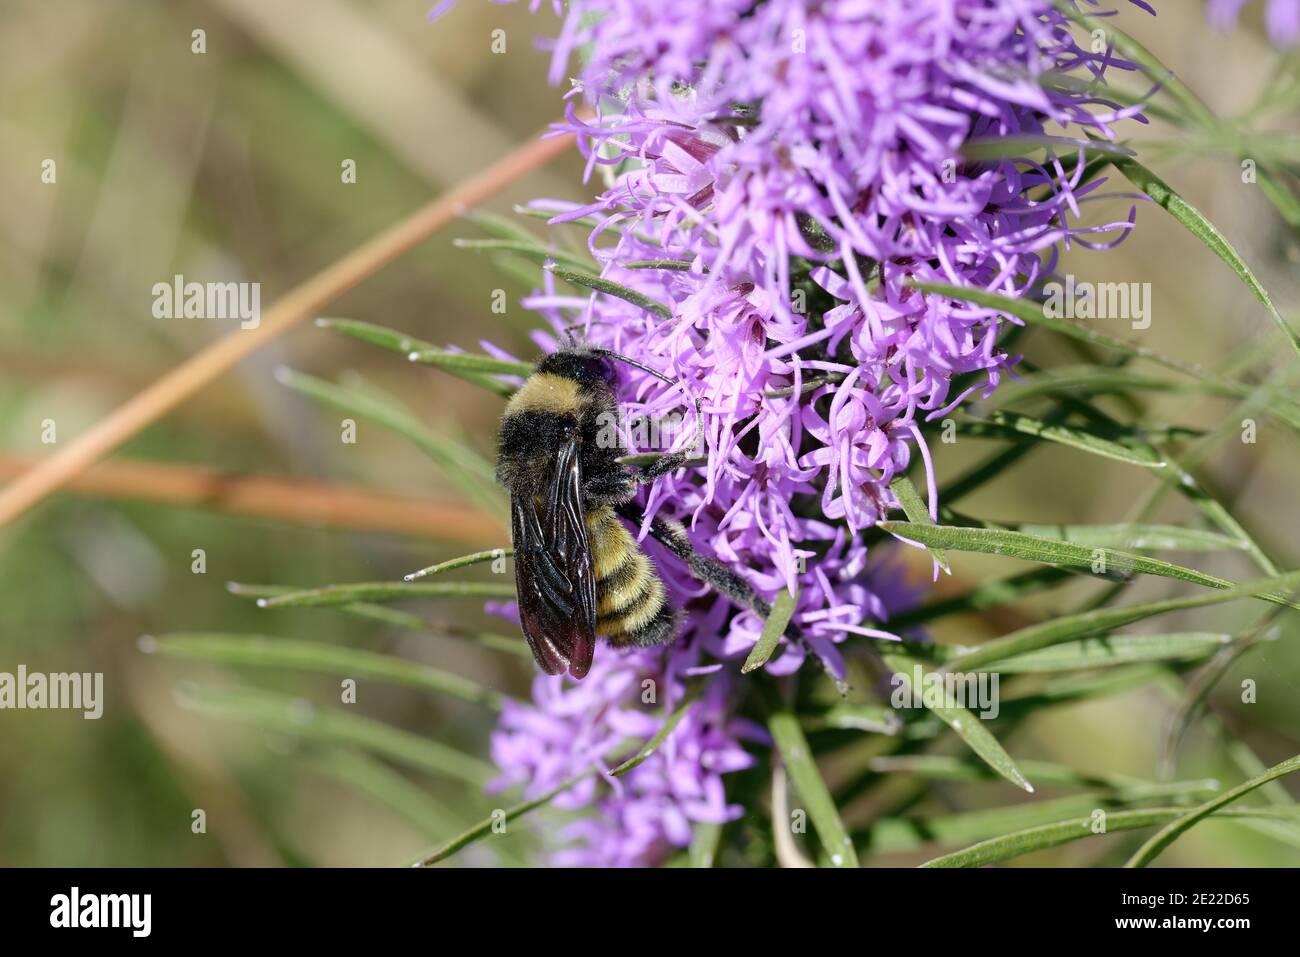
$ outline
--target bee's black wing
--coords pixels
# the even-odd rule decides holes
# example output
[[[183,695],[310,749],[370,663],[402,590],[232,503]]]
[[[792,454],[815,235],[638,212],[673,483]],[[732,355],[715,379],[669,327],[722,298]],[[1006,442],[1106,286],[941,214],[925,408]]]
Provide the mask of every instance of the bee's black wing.
[[[569,441],[559,451],[540,517],[534,500],[528,495],[512,494],[512,536],[515,552],[516,583],[522,628],[540,668],[548,674],[568,673],[582,679],[590,669],[594,651],[596,608],[594,573],[582,497],[582,474],[576,441]]]

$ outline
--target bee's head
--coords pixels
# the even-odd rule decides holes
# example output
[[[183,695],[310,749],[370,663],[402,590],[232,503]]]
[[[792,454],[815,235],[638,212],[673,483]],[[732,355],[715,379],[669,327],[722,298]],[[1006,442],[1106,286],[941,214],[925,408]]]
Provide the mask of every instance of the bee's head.
[[[588,348],[580,347],[569,347],[560,349],[544,358],[537,367],[538,372],[552,374],[575,381],[582,387],[586,389],[612,386],[616,380],[616,372],[612,362],[605,356]]]

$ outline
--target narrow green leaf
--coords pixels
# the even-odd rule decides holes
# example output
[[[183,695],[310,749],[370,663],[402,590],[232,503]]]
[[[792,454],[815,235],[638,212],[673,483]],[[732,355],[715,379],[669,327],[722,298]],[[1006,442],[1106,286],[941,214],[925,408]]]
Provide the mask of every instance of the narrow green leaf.
[[[946,666],[952,670],[970,670],[996,661],[1081,638],[1106,633],[1116,628],[1165,613],[1212,605],[1248,597],[1259,597],[1266,593],[1280,595],[1292,593],[1300,583],[1300,571],[1285,575],[1262,579],[1222,591],[1119,608],[1105,608],[1057,618],[1024,628],[988,642],[948,662]]]
[[[1147,468],[1163,468],[1166,464],[1148,444],[1127,445],[1107,438],[1093,431],[1080,427],[1046,423],[1038,419],[1020,413],[998,410],[985,419],[958,422],[958,432],[978,437],[1014,439],[1020,436],[1028,436],[1058,443],[1115,460]]]
[[[580,270],[588,271],[597,265],[590,257],[578,255],[548,247],[537,241],[525,241],[517,239],[488,239],[484,240],[462,239],[453,239],[453,246],[477,251],[500,252],[518,255],[541,264],[555,262]]]
[[[1214,531],[1166,525],[1133,523],[1128,524],[1058,525],[1023,523],[1009,523],[1005,528],[1039,538],[1060,540],[1083,546],[1108,548],[1113,547],[1142,550],[1173,550],[1196,551],[1239,550],[1245,547],[1239,540]]]
[[[404,581],[409,582],[423,578],[437,575],[444,572],[486,562],[492,562],[509,557],[513,557],[514,552],[512,548],[501,547],[470,554],[429,566],[404,576]]]
[[[408,355],[409,360],[417,363],[437,366],[450,371],[484,373],[495,373],[527,376],[534,371],[532,366],[526,363],[500,359],[491,356],[450,351],[436,348],[412,350]]]
[[[742,673],[749,673],[765,665],[775,651],[780,639],[784,634],[796,607],[798,596],[784,590],[778,594],[765,623],[759,639],[749,654],[741,669]]]
[[[1238,584],[1187,567],[1124,551],[1032,536],[1021,533],[996,529],[935,526],[906,522],[885,521],[878,524],[885,531],[919,543],[954,550],[999,555],[1034,562],[1094,570],[1094,574],[1117,575],[1148,574],[1220,589],[1234,589]],[[1259,593],[1256,598],[1297,607],[1289,597],[1276,593]]]
[[[637,260],[621,263],[622,268],[679,271],[688,271],[693,267],[690,261],[674,259],[649,259],[647,260]]]
[[[814,828],[831,864],[837,867],[859,867],[856,852],[840,818],[833,799],[817,767],[796,715],[786,707],[781,707],[769,714],[768,727],[791,781],[806,807]]]
[[[1145,867],[1180,836],[1197,823],[1254,790],[1272,781],[1300,770],[1300,754],[1271,768],[1263,774],[1243,783],[1208,801],[1189,812],[1184,813],[1169,823],[1140,847],[1126,863],[1125,867],[1136,868]]]
[[[465,641],[496,651],[502,652],[531,661],[533,656],[520,636],[513,637],[470,629],[464,629],[452,624],[437,624],[412,613],[378,604],[360,602],[352,604],[325,606],[360,618],[378,621],[396,628],[433,634]],[[293,586],[228,583],[227,588],[234,594],[255,599],[267,599],[300,593],[303,589]]]
[[[1205,659],[1231,641],[1231,635],[1199,632],[1154,635],[1119,635],[1068,642],[1025,654],[1002,659],[989,664],[989,670],[1008,673],[1047,672],[1077,670],[1147,661],[1189,661]]]
[[[1116,168],[1137,187],[1168,212],[1230,267],[1242,282],[1261,303],[1285,335],[1296,353],[1300,355],[1300,338],[1280,314],[1268,293],[1237,251],[1210,221],[1155,174],[1133,158],[1114,161]]]
[[[341,606],[339,610],[358,617],[382,622],[398,628],[409,630],[424,631],[429,629],[429,623],[418,616],[401,610],[370,603],[357,603],[352,605]],[[302,591],[300,587],[277,585],[258,585],[234,582],[227,582],[227,590],[232,594],[255,600],[262,599],[269,599]]]
[[[942,680],[942,674],[927,668],[917,659],[903,654],[886,652],[882,654],[883,659],[896,676],[895,682],[902,681],[911,687],[913,696],[929,711],[945,723],[983,760],[1000,775],[1021,789],[1031,793],[1035,790],[1021,770],[993,735],[973,713],[961,705]],[[926,694],[925,676],[930,673],[938,675],[943,696],[943,705],[935,705],[930,694]],[[916,680],[918,675],[922,676],[920,682]],[[950,672],[957,669],[945,668]]]
[[[258,600],[257,604],[264,608],[305,607],[346,605],[362,602],[381,602],[415,598],[515,598],[514,583],[440,582],[409,583],[379,582],[336,584],[313,589],[305,589]]]
[[[876,853],[898,853],[928,848],[935,852],[941,848],[960,848],[1036,827],[1041,827],[1087,816],[1094,824],[1093,814],[1103,810],[1108,818],[1131,806],[1128,800],[1113,793],[1081,792],[1058,798],[1031,801],[1003,807],[985,808],[942,814],[885,818],[879,819],[868,828],[853,834],[860,851],[867,850]]]
[[[497,773],[492,766],[440,743],[356,714],[319,707],[306,700],[254,689],[221,689],[191,688],[180,695],[182,705],[209,715],[243,721],[283,733],[329,743],[355,745],[417,769],[457,778],[476,788],[484,787]]]
[[[1014,831],[1089,813],[1098,808],[1115,808],[1119,806],[1113,797],[1101,793],[1084,792],[1051,799],[1042,799],[1005,806],[955,812],[878,819],[871,826],[853,834],[860,850],[881,854],[912,852],[925,848],[935,851],[941,848],[958,848]]]
[[[803,725],[807,731],[829,730],[852,730],[894,735],[901,729],[902,723],[896,711],[883,705],[855,704],[834,705],[826,711],[803,717]]]
[[[409,360],[413,355],[440,354],[446,352],[431,343],[373,323],[337,318],[317,318],[316,326],[339,332],[350,337],[402,355]],[[503,396],[509,396],[514,390],[513,386],[494,377],[498,372],[527,376],[533,369],[524,364],[459,353],[445,353],[463,358],[443,365],[445,370],[465,380]],[[473,359],[488,359],[497,365],[490,368],[476,368]]]
[[[913,483],[905,475],[899,475],[890,485],[890,489],[899,503],[907,519],[915,523],[930,524],[931,520],[926,506]],[[932,557],[946,573],[951,574],[951,568],[942,549],[928,549]]]
[[[548,270],[563,280],[624,300],[644,310],[664,318],[670,318],[672,313],[669,307],[635,290],[612,281],[592,274],[565,269],[558,266],[548,266]]]
[[[237,665],[328,673],[353,678],[369,678],[417,687],[499,710],[505,696],[458,675],[426,665],[368,651],[318,642],[272,636],[219,633],[174,633],[157,637],[142,647],[163,655]]]
[[[570,778],[536,798],[520,803],[489,816],[429,854],[413,866],[426,867],[439,863],[471,843],[493,832],[499,821],[510,822],[532,811],[549,803],[556,797],[592,775],[590,771]]]
[[[406,356],[413,351],[438,348],[431,343],[390,328],[364,321],[341,318],[320,317],[315,320],[315,325],[320,328],[333,330],[352,338]]]
[[[926,861],[920,867],[935,868],[979,867],[1017,857],[1031,852],[1050,848],[1094,835],[1092,816],[1088,816],[1029,828],[987,840],[959,851]],[[1176,807],[1161,807],[1106,812],[1106,833],[1154,826],[1176,818],[1185,813],[1185,809]],[[1252,808],[1248,809],[1227,809],[1217,815],[1228,819],[1241,818],[1265,818],[1295,820],[1295,813],[1275,808]]]
[[[467,209],[461,214],[462,218],[472,223],[490,235],[498,239],[507,240],[528,244],[541,244],[542,240],[535,234],[520,224],[517,220],[482,209]]]

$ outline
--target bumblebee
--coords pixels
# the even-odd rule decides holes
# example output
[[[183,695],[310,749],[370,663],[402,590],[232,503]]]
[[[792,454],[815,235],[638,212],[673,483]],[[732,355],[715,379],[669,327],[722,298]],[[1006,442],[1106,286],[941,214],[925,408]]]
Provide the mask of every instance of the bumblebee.
[[[653,561],[644,553],[615,512],[631,503],[640,482],[684,464],[685,454],[663,455],[656,468],[638,474],[618,461],[618,449],[600,437],[617,412],[613,358],[628,362],[670,383],[667,378],[635,361],[591,346],[577,345],[563,348],[545,357],[508,403],[500,425],[496,478],[510,492],[516,585],[522,629],[539,667],[547,673],[585,677],[591,666],[597,634],[617,647],[659,645],[674,639],[678,622]]]

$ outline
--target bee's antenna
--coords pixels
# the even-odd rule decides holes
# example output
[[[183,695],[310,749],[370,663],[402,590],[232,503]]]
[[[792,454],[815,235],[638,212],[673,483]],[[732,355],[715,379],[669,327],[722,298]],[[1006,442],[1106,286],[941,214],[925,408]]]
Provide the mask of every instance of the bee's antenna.
[[[623,362],[639,369],[670,385],[680,385],[679,381],[670,378],[662,373],[635,360],[613,351],[605,348],[592,346],[591,351]]]

